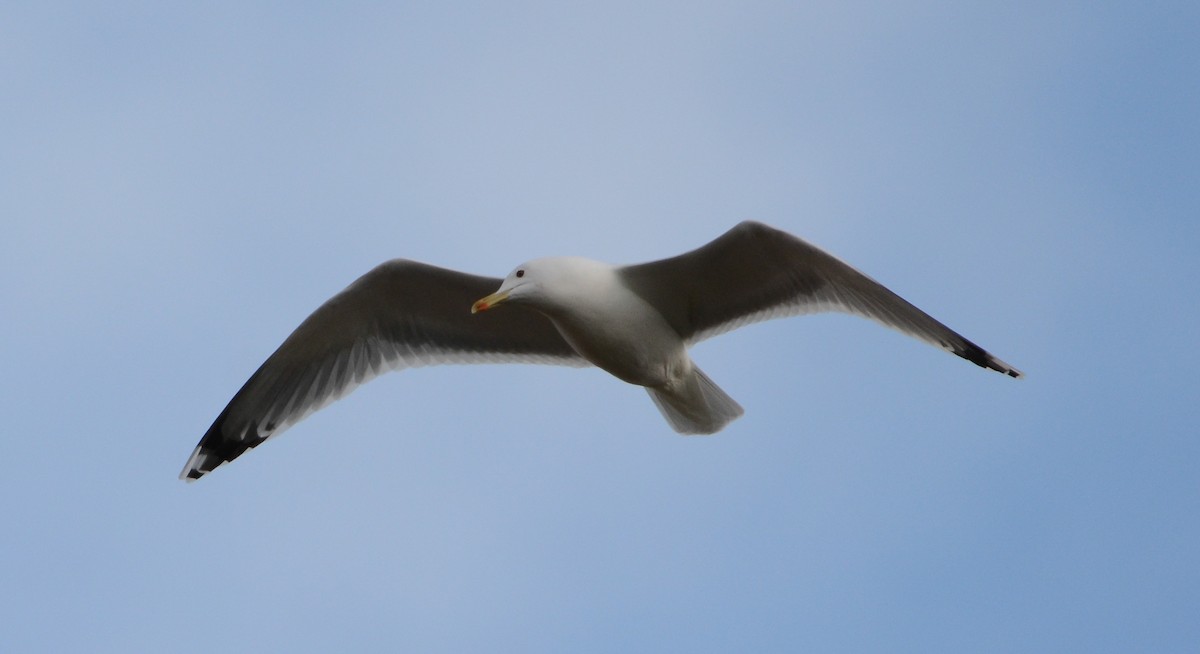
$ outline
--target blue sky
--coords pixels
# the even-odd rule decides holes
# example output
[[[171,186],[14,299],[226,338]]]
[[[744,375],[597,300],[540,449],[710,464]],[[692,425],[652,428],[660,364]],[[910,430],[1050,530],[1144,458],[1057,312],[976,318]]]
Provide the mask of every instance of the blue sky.
[[[4,444],[0,649],[7,651],[714,651],[1189,651],[1200,638],[1200,446],[1195,435],[1200,161],[1200,13],[1193,3],[811,3],[387,3],[17,4],[0,9],[0,215]],[[378,262],[400,256],[496,277],[533,256],[572,253],[620,263],[662,258],[702,244],[747,217],[772,224],[824,246],[1028,374],[1015,382],[860,319],[827,315],[755,325],[696,346],[693,357],[748,413],[714,438],[676,437],[642,391],[593,370],[516,366],[424,368],[381,378],[195,485],[175,478],[198,438],[249,374],[312,309]]]

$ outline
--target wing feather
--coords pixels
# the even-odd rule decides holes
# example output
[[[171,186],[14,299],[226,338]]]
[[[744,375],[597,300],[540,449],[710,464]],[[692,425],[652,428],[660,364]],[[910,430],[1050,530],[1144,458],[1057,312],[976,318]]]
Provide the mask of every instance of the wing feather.
[[[202,438],[181,473],[181,478],[194,480],[261,443],[384,372],[434,364],[523,362],[580,366],[587,365],[562,338],[547,318],[520,305],[472,316],[471,303],[499,287],[500,279],[470,275],[406,260],[393,260],[376,267],[319,307],[266,360],[235,395]]]
[[[713,241],[693,251],[675,257],[622,268],[620,273],[628,285],[657,309],[689,344],[754,322],[787,316],[828,311],[841,311],[865,317],[949,351],[976,364],[1019,378],[1022,373],[963,337],[874,280],[822,250],[794,236],[762,224],[748,221],[740,224]]]

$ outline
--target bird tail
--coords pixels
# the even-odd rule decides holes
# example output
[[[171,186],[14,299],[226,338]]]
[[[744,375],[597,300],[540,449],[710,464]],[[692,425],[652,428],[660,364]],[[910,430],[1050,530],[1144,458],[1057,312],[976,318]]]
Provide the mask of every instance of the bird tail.
[[[678,385],[672,388],[646,388],[651,398],[670,425],[678,432],[684,434],[711,434],[719,431],[730,422],[744,414],[744,409],[698,368],[693,367],[691,374]]]

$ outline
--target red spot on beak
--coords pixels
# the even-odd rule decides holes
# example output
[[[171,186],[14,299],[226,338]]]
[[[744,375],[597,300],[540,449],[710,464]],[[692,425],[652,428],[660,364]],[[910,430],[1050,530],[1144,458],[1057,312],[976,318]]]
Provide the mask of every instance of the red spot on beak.
[[[478,300],[472,305],[471,309],[472,313],[490,310],[507,299],[507,293],[495,293]]]

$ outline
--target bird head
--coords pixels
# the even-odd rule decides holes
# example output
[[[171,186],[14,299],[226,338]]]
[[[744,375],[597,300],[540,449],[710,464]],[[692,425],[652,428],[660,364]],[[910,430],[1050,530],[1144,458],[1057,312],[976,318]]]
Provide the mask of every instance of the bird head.
[[[497,291],[475,302],[471,308],[472,313],[485,311],[508,302],[526,304],[544,311],[551,311],[554,307],[594,291],[596,279],[604,276],[598,272],[609,268],[598,262],[576,257],[553,257],[529,261],[515,268],[502,282]]]
[[[540,267],[534,262],[526,262],[516,268],[503,280],[499,289],[495,292],[475,302],[471,307],[471,313],[476,313],[489,310],[507,302],[520,300],[536,293],[540,285],[538,271]]]

